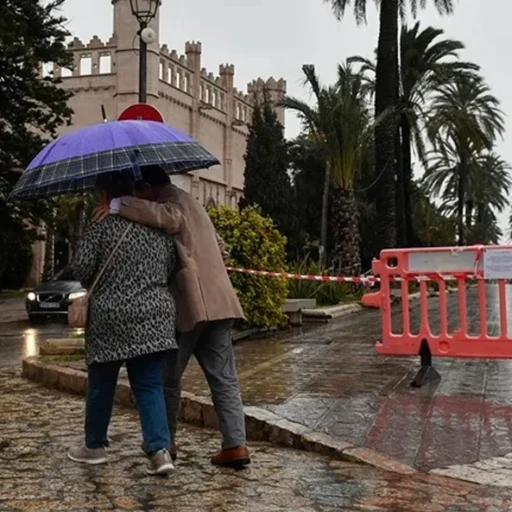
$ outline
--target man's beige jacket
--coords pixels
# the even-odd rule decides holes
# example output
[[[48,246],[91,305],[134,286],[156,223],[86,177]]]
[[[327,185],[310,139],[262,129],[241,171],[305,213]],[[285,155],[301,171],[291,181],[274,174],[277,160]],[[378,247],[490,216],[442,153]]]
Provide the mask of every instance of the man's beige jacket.
[[[119,214],[128,219],[144,225],[163,229],[175,237],[179,260],[177,274],[171,285],[171,289],[177,305],[177,329],[182,332],[190,332],[199,322],[244,318],[244,313],[231,283],[223,261],[224,243],[217,234],[211,220],[202,205],[186,192],[173,185],[164,188],[157,203],[130,197],[122,197]]]

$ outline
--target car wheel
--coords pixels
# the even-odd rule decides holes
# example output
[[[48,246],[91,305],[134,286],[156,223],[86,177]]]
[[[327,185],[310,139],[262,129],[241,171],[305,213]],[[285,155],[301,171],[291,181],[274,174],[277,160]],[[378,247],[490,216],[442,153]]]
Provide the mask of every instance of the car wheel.
[[[32,325],[39,325],[43,323],[44,322],[44,318],[39,315],[29,315],[29,320]]]

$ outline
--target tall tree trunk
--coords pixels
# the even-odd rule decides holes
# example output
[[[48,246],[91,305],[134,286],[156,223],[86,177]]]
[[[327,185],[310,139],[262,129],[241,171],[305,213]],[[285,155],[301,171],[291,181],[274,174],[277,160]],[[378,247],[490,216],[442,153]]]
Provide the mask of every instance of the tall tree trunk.
[[[469,232],[473,226],[473,219],[474,205],[473,201],[466,201],[465,212],[465,222],[466,228]]]
[[[462,158],[459,171],[457,197],[457,215],[458,237],[458,245],[461,246],[465,245],[466,241],[465,233],[464,212],[466,193],[466,166]]]
[[[322,197],[321,231],[321,241],[320,258],[321,262],[325,265],[327,261],[327,238],[328,222],[329,200],[330,176],[330,168],[328,163],[325,170],[324,185]]]
[[[79,240],[82,239],[85,222],[85,201],[79,201],[76,205],[73,214],[72,221],[69,225],[69,251],[68,255],[69,263],[71,263],[74,257]]]
[[[395,144],[396,158],[396,185],[395,189],[396,199],[396,218],[397,240],[397,245],[400,247],[407,247],[406,228],[405,187],[404,162],[402,156],[402,141],[400,124],[397,123],[396,130],[396,140]]]
[[[395,148],[396,162],[396,179],[395,183],[396,205],[396,216],[397,244],[400,247],[407,247],[406,226],[405,191],[405,172],[402,148],[401,117],[397,110]],[[401,107],[400,92],[400,83],[401,79],[400,66],[400,62],[397,65],[397,79],[395,85],[395,105]],[[400,52],[400,48],[397,48],[397,52]]]
[[[413,176],[412,165],[412,150],[411,129],[407,115],[401,114],[401,151],[403,171],[403,183],[405,235],[406,247],[417,245],[416,237],[414,232],[411,197]]]
[[[380,29],[377,53],[376,86],[375,109],[377,117],[388,110],[389,114],[381,123],[377,123],[375,130],[376,173],[379,178],[376,185],[376,208],[378,219],[376,228],[379,250],[396,246],[396,197],[395,193],[396,185],[396,127],[397,123],[394,110],[396,106],[396,95],[398,79],[398,0],[382,0],[380,8]]]
[[[68,260],[67,262],[68,264],[72,262],[74,257],[75,249],[74,251],[75,243],[74,222],[69,222],[68,225],[68,229],[69,235],[67,241],[68,239]]]
[[[484,208],[482,204],[477,204],[476,207],[476,222],[477,224],[481,224],[483,222],[484,214],[483,216]]]
[[[43,281],[50,279],[55,273],[55,234],[52,227],[48,226],[46,228],[45,250],[44,257],[43,277]]]
[[[360,237],[359,228],[359,214],[355,197],[354,191],[336,188],[333,195],[332,205],[334,245],[332,262],[333,262],[334,271],[340,275],[358,275],[361,269]]]

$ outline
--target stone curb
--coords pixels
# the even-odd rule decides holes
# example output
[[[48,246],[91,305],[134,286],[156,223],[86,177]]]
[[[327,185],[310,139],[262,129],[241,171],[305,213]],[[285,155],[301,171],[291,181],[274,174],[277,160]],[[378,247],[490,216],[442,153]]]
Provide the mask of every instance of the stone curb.
[[[245,410],[246,427],[248,439],[254,441],[265,441],[292,448],[299,449],[324,455],[337,459],[366,464],[387,471],[405,475],[418,473],[415,469],[385,456],[371,449],[354,446],[324,433],[313,431],[303,425],[286,420],[271,412],[258,407],[248,406]],[[23,360],[22,367],[22,376],[31,381],[37,382],[47,387],[81,395],[85,395],[87,384],[87,377],[85,372],[42,362],[39,357],[30,357]],[[218,422],[211,400],[183,391],[180,415],[181,421],[207,428],[218,429]],[[116,405],[134,408],[131,391],[128,384],[124,382],[118,382],[115,398]]]
[[[362,310],[362,306],[357,303],[352,304],[345,304],[336,306],[320,308],[312,309],[303,309],[302,312],[304,317],[313,318],[332,319],[339,318],[348,314]]]
[[[85,355],[85,343],[83,339],[49,339],[40,346],[39,354],[43,356],[62,355]]]

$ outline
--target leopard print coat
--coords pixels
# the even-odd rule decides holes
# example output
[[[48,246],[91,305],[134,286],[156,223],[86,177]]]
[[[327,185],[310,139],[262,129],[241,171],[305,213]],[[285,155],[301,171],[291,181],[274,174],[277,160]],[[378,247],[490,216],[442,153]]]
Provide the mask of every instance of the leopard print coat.
[[[90,298],[89,324],[85,332],[87,364],[124,360],[147,354],[176,349],[175,328],[175,306],[168,284],[175,271],[176,256],[173,238],[162,232],[130,222],[118,216],[111,216],[102,222],[90,224],[79,246],[72,266],[76,277],[86,289],[90,287],[114,247],[130,224],[131,227],[104,273]]]

